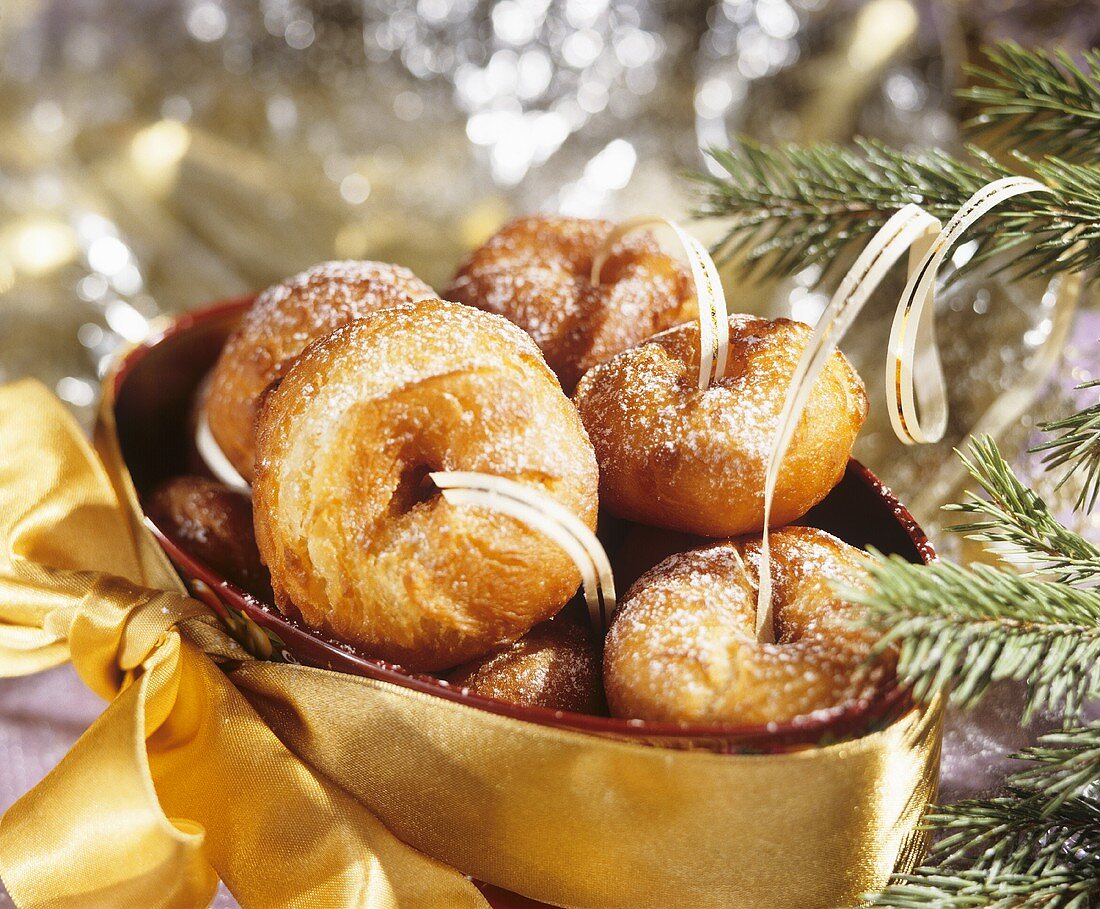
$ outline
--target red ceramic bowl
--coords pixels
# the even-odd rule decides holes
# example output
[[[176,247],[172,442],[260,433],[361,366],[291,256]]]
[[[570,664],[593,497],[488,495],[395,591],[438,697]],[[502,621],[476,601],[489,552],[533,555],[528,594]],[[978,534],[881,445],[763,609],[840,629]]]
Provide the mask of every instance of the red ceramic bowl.
[[[750,727],[694,726],[614,719],[513,704],[470,694],[433,677],[404,671],[401,667],[368,657],[349,645],[326,638],[249,595],[188,554],[165,531],[149,521],[150,526],[194,593],[216,609],[240,641],[258,656],[316,666],[374,678],[518,719],[577,731],[673,747],[702,748],[722,752],[777,752],[857,735],[890,721],[912,706],[905,691],[887,688],[871,700],[816,714],[797,722]],[[144,498],[161,480],[195,471],[188,417],[196,391],[217,357],[226,338],[252,297],[223,302],[185,315],[124,357],[113,377],[114,408],[121,451],[139,495]],[[927,538],[905,507],[868,469],[852,459],[841,483],[803,521],[821,528],[858,547],[872,545],[885,553],[898,553],[915,562],[932,560],[935,556]]]

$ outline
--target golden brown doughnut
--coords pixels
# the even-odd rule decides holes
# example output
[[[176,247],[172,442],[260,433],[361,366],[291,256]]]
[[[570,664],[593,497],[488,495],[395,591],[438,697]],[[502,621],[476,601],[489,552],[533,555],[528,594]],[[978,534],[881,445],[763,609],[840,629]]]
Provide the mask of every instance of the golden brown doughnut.
[[[553,618],[536,626],[508,648],[462,665],[447,675],[449,683],[480,695],[516,703],[596,715],[607,714],[601,679],[601,660],[585,619],[575,610],[567,608]]]
[[[307,623],[376,656],[419,671],[450,668],[512,641],[559,610],[576,592],[581,576],[568,556],[545,536],[514,519],[488,509],[449,505],[426,479],[428,472],[463,470],[503,476],[545,492],[570,509],[590,528],[595,526],[598,473],[592,448],[576,413],[529,336],[503,318],[455,303],[433,300],[379,311],[345,326],[308,348],[266,398],[257,425],[257,468],[253,492],[258,544],[272,575],[277,604],[293,603]]]
[[[255,421],[259,399],[271,383],[278,380],[307,345],[348,322],[385,307],[435,297],[435,292],[405,267],[369,261],[324,262],[271,287],[259,295],[225,345],[213,372],[207,404],[207,416],[213,437],[242,477],[250,481],[253,474]]]
[[[532,335],[568,393],[591,366],[664,329],[696,316],[694,288],[686,269],[675,259],[662,252],[650,233],[632,233],[615,245],[601,271],[599,286],[590,282],[593,257],[616,225],[608,221],[548,216],[530,216],[513,221],[468,256],[442,296],[505,316]]]
[[[704,391],[698,390],[698,327],[692,323],[672,328],[590,370],[579,383],[574,399],[595,448],[600,468],[600,503],[619,516],[639,522],[712,537],[732,536],[762,530],[764,478],[768,455],[788,386],[812,329],[800,322],[739,315],[730,317],[728,367],[724,376]],[[828,494],[842,476],[856,436],[867,414],[867,400],[863,383],[840,352],[833,354],[815,385],[779,472],[770,523],[778,527],[797,519]]]
[[[864,553],[813,527],[788,527],[771,535],[773,597],[776,644],[758,644],[754,632],[760,538],[718,542],[671,557],[642,576],[626,593],[607,637],[604,659],[605,686],[612,715],[657,721],[750,725],[787,722],[819,710],[838,707],[869,696],[892,676],[893,658],[889,653],[870,667],[864,666],[876,639],[874,633],[858,625],[859,608],[839,600],[831,583],[861,584]]]
[[[271,596],[268,572],[261,562],[254,535],[251,504],[247,497],[215,481],[195,476],[182,476],[168,480],[156,488],[145,502],[145,510],[156,526],[177,542],[183,549],[233,583],[256,596],[265,599]]]

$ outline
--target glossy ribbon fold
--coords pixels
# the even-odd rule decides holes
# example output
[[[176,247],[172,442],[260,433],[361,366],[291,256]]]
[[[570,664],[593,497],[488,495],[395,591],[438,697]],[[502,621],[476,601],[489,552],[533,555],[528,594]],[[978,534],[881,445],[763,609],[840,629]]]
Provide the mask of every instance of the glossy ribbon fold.
[[[40,385],[24,382],[0,390],[0,676],[29,673],[71,659],[84,681],[111,703],[59,765],[6,813],[0,826],[0,874],[19,907],[187,907],[206,906],[221,876],[246,907],[484,907],[488,904],[465,877],[401,843],[359,802],[292,754],[220,668],[250,662],[248,654],[227,636],[208,607],[186,595],[165,558],[119,500],[115,485],[58,402]],[[284,676],[296,667],[265,664],[264,669]]]
[[[22,909],[91,909],[126,906],[189,908],[207,906],[220,876],[245,908],[455,909],[488,905],[465,874],[552,904],[579,909],[662,909],[679,903],[701,909],[806,909],[851,905],[894,871],[914,868],[924,847],[918,819],[936,790],[941,710],[912,711],[886,728],[852,741],[778,755],[727,755],[673,750],[533,725],[379,681],[289,664],[254,661],[183,587],[141,522],[135,495],[119,455],[108,393],[93,452],[61,405],[41,385],[26,382],[0,387],[0,675],[28,674],[71,658],[83,679],[111,703],[51,774],[10,809],[0,824],[0,875]]]

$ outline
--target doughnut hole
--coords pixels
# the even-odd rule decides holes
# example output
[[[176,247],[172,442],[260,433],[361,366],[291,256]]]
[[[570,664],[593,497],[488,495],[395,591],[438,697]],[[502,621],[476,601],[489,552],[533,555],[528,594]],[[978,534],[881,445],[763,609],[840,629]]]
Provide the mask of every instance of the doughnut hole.
[[[551,216],[531,216],[512,221],[465,259],[443,296],[503,316],[527,331],[538,345],[568,394],[589,368],[653,334],[695,317],[696,301],[689,273],[676,259],[662,252],[652,234],[641,232],[630,234],[615,245],[601,270],[599,285],[591,282],[592,259],[616,225],[607,221]]]
[[[859,609],[837,598],[833,583],[860,584],[865,555],[824,532],[812,528],[790,527],[772,535],[772,572],[776,643],[758,644],[754,631],[759,558],[759,539],[719,542],[671,557],[641,577],[625,595],[608,634],[604,656],[605,685],[612,716],[657,721],[745,726],[790,722],[818,711],[834,709],[869,696],[893,677],[894,659],[890,652],[868,666],[876,635],[859,625]]]
[[[281,378],[296,358],[309,344],[345,324],[381,308],[433,297],[435,292],[406,268],[386,263],[349,261],[323,263],[266,289],[257,298],[227,342],[213,370],[206,408],[211,432],[228,458],[241,475],[251,481],[254,465],[254,425],[265,389]]]
[[[768,320],[734,315],[730,321],[730,354],[726,373],[705,390],[698,390],[698,327],[687,324],[668,330],[590,370],[579,383],[574,400],[594,446],[600,468],[600,503],[621,518],[701,536],[723,537],[761,531],[763,524],[763,488],[767,459],[789,384],[812,329],[787,319]],[[868,411],[864,384],[839,351],[830,358],[814,386],[780,469],[770,525],[779,527],[798,519],[828,494],[842,477],[856,437]]]
[[[307,623],[374,655],[416,670],[446,669],[510,643],[560,609],[576,593],[581,576],[567,554],[545,536],[514,518],[484,508],[449,504],[426,477],[433,470],[485,472],[528,484],[555,497],[591,527],[595,526],[597,474],[594,455],[576,413],[529,338],[505,320],[458,304],[431,301],[382,311],[338,330],[306,351],[266,402],[259,420],[257,474],[254,492],[258,544],[271,571],[277,605],[293,603]]]

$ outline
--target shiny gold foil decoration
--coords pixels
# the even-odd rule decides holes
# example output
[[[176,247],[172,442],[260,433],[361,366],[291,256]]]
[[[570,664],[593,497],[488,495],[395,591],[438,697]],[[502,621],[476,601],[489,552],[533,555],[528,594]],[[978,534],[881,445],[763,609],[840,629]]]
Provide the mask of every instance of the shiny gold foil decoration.
[[[209,904],[219,876],[245,907],[454,909],[488,905],[465,874],[549,903],[579,909],[665,909],[669,906],[775,909],[844,906],[883,884],[891,871],[914,868],[924,848],[917,822],[937,787],[941,719],[939,706],[908,713],[887,728],[850,742],[777,755],[725,755],[658,748],[530,724],[381,682],[292,664],[255,661],[228,636],[205,606],[189,597],[145,528],[119,453],[108,403],[96,433],[97,458],[60,404],[39,384],[23,382],[0,387],[0,675],[27,674],[71,659],[84,680],[111,703],[58,766],[0,821],[0,874],[19,907],[200,907]]]

